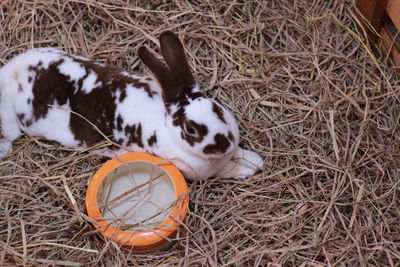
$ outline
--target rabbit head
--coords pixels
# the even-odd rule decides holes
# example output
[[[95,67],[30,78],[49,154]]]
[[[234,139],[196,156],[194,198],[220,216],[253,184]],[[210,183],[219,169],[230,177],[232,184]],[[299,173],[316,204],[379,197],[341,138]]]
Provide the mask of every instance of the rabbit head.
[[[174,145],[192,156],[199,157],[206,160],[214,158],[231,158],[232,154],[238,145],[239,137],[239,133],[238,126],[231,113],[215,101],[204,96],[201,92],[191,72],[185,56],[184,49],[178,37],[170,31],[165,31],[160,36],[160,44],[162,55],[165,61],[166,65],[152,54],[147,48],[143,46],[139,48],[138,53],[140,60],[152,71],[162,90],[163,100],[166,111],[166,118],[167,130]]]

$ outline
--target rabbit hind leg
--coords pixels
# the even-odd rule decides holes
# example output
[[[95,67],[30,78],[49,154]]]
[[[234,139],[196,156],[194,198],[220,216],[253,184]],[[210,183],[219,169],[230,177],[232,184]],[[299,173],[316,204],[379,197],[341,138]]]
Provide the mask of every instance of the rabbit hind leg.
[[[4,158],[12,152],[12,142],[20,136],[21,132],[18,121],[18,118],[14,106],[15,101],[13,101],[15,97],[12,97],[18,89],[18,84],[16,81],[12,80],[6,83],[5,83],[3,79],[3,83],[0,83],[0,123],[1,129],[0,150],[0,158]],[[12,92],[11,96],[8,92]],[[7,86],[7,88],[3,87]]]

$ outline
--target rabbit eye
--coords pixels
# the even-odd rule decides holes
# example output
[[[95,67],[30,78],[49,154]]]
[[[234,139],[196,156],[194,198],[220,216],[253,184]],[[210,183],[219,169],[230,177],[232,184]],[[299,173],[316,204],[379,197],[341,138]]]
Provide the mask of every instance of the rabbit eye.
[[[187,126],[187,132],[190,134],[195,134],[196,132],[194,128],[189,126],[188,128]]]
[[[195,135],[197,133],[196,129],[192,126],[185,124],[184,127],[185,125],[184,129],[187,134],[191,135]]]

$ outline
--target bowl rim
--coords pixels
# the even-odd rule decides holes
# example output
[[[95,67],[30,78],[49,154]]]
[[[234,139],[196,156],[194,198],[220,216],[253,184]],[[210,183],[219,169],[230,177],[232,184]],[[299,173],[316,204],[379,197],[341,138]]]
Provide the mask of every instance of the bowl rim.
[[[174,234],[185,217],[188,210],[188,187],[182,173],[169,161],[145,152],[130,152],[116,157],[108,161],[100,167],[90,180],[86,194],[86,207],[89,217],[94,220],[93,225],[107,238],[111,239],[124,246],[148,246],[155,245],[156,248],[159,243],[167,242],[167,237]],[[151,229],[134,232],[130,232],[118,229],[105,220],[100,211],[97,204],[97,196],[100,186],[109,173],[123,164],[137,161],[148,162],[156,165],[163,169],[171,179],[175,191],[176,203],[172,209],[169,216],[159,225]]]

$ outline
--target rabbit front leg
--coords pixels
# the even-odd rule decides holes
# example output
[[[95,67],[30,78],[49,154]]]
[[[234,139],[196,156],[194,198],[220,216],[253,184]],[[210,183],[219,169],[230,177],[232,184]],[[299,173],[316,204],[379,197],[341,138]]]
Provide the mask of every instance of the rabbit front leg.
[[[256,153],[252,151],[243,149],[239,147],[237,147],[232,158],[217,175],[225,178],[232,178],[230,177],[242,179],[254,175],[257,171],[261,169],[263,165],[263,159]]]
[[[14,109],[13,102],[7,94],[6,91],[8,89],[15,89],[15,92],[18,88],[18,86],[15,88],[11,88],[9,87],[6,89],[0,87],[0,90],[2,90],[2,94],[0,96],[0,119],[1,131],[2,139],[0,139],[0,158],[3,158],[8,155],[12,152],[12,142],[20,136],[21,132],[18,122],[17,114],[16,114]],[[17,82],[13,81],[6,86],[13,86]]]

